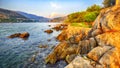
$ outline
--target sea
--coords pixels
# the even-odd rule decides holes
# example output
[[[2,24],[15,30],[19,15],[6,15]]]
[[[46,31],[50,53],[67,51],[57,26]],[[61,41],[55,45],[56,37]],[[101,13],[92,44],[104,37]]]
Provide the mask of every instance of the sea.
[[[67,65],[65,61],[61,60],[57,62],[54,64],[46,64],[45,61],[46,56],[52,52],[53,50],[53,46],[54,48],[57,44],[61,43],[57,40],[56,39],[57,35],[60,34],[61,31],[57,31],[53,30],[53,33],[49,34],[45,33],[44,31],[48,29],[50,29],[56,25],[61,23],[52,23],[44,22],[38,23],[40,22],[36,23],[32,22],[33,23],[0,23],[0,68],[63,68]],[[29,38],[25,40],[26,39],[18,38],[9,38],[7,37],[11,35],[12,34],[17,33],[21,33],[24,32],[28,32],[30,34]],[[38,46],[42,46],[41,45],[49,46],[46,48],[41,48]],[[51,41],[48,41],[49,40]]]

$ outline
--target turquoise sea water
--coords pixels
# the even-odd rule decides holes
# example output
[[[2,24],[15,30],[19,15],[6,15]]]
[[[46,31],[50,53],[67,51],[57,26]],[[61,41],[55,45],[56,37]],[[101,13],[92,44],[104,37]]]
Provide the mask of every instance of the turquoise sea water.
[[[52,65],[48,64],[46,65],[44,61],[44,58],[52,51],[52,47],[58,44],[59,43],[55,38],[60,32],[55,31],[51,34],[44,33],[44,30],[49,29],[56,25],[57,24],[59,23],[0,23],[0,68],[62,68],[67,64],[63,61],[57,62],[56,64]],[[12,34],[17,33],[19,32],[28,32],[30,33],[30,37],[26,40],[20,39],[22,38],[18,38],[10,39],[6,37]],[[41,48],[37,47],[40,45],[48,45],[48,48]],[[36,58],[35,59],[35,60],[33,63],[31,60],[32,57]],[[51,39],[51,41],[46,41],[49,39]],[[47,25],[51,25],[51,27],[50,27]]]

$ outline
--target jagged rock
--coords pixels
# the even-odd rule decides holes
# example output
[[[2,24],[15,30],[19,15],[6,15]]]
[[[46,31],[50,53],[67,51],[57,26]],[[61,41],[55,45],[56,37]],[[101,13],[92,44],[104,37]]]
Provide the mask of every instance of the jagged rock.
[[[7,37],[10,38],[17,38],[15,37],[24,38],[22,39],[27,38],[29,37],[29,33],[28,32],[25,32],[21,33],[16,33],[9,36]]]
[[[113,47],[110,46],[99,46],[95,48],[90,51],[87,55],[89,58],[93,60],[98,62],[100,58],[101,58],[103,54],[107,52],[107,51]]]
[[[90,65],[90,61],[88,60],[86,60],[79,56],[77,56],[70,64],[65,67],[66,68],[94,68],[92,67],[94,66]]]
[[[43,32],[49,33],[47,34],[53,33],[53,30],[49,29],[51,30],[46,30]]]

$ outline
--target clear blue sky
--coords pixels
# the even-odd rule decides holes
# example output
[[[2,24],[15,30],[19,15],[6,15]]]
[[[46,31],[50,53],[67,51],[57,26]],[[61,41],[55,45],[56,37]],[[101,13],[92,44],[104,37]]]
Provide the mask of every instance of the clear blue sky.
[[[64,16],[71,13],[80,11],[84,10],[89,6],[90,6],[94,4],[102,5],[102,1],[104,0],[0,0],[0,8],[3,8],[17,11],[21,11],[34,14],[41,16],[48,17],[63,16]]]

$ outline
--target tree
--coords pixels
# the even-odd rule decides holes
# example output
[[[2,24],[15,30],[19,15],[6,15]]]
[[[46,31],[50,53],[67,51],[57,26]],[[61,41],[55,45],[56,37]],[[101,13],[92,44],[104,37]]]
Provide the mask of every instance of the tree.
[[[103,3],[103,4],[105,8],[108,7],[115,5],[115,0],[104,0]]]
[[[88,7],[86,11],[91,12],[96,11],[100,11],[101,10],[101,6],[95,4],[91,6],[89,7]]]

